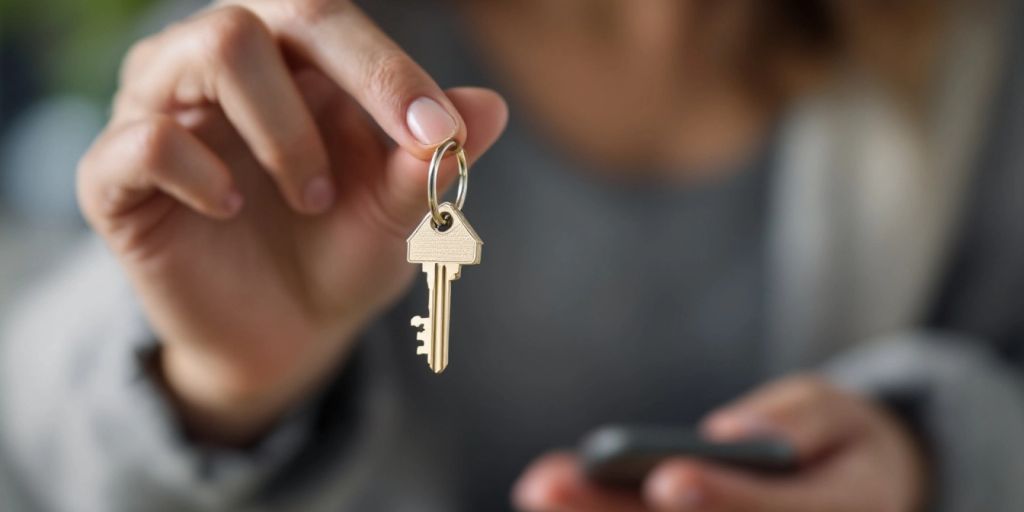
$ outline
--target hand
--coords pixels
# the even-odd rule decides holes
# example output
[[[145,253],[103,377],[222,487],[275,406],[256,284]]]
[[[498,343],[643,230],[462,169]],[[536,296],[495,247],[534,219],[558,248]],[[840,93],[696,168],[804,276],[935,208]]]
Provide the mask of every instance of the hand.
[[[463,143],[470,161],[479,157],[500,135],[508,113],[497,93],[472,87],[441,91],[432,79],[349,1],[263,0],[214,6],[135,45],[125,61],[112,119],[79,165],[79,197],[85,216],[117,255],[128,274],[163,345],[160,370],[191,427],[211,439],[240,442],[253,436],[323,379],[345,357],[354,337],[372,317],[399,298],[416,269],[404,261],[404,239],[425,213],[426,161],[437,144],[452,135]],[[453,166],[445,166],[440,181],[446,187],[454,178]],[[394,147],[381,138],[380,131],[395,142]]]
[[[709,416],[702,426],[707,437],[722,441],[761,436],[777,436],[789,441],[797,449],[802,463],[800,471],[792,476],[765,476],[687,458],[664,462],[648,476],[640,493],[601,488],[585,481],[573,454],[563,453],[544,456],[528,469],[514,488],[513,499],[520,510],[536,512],[638,512],[642,511],[749,512],[916,512],[923,503],[924,462],[912,438],[899,422],[881,408],[860,397],[839,390],[817,377],[792,377],[771,384]]]

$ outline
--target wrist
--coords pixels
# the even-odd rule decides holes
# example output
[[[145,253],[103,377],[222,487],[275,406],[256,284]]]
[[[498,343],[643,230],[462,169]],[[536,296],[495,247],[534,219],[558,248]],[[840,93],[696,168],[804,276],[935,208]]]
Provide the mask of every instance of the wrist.
[[[327,379],[348,354],[351,343],[335,340],[331,343],[317,343],[307,347],[297,356],[260,361],[218,355],[201,347],[191,347],[178,344],[163,344],[156,354],[151,368],[176,410],[187,434],[200,442],[231,446],[246,445],[256,440],[273,427],[277,420],[298,405]]]
[[[233,446],[246,444],[256,439],[269,428],[276,416],[269,393],[257,387],[250,387],[222,370],[211,368],[208,361],[195,357],[178,347],[163,345],[155,354],[151,369],[173,406],[184,429],[189,437],[201,442]]]

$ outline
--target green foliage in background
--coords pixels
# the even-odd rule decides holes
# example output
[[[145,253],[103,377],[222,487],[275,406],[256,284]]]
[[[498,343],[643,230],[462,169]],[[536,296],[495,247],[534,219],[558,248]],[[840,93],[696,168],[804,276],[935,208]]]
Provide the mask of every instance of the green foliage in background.
[[[0,29],[4,34],[5,45],[15,41],[39,64],[38,69],[48,89],[42,93],[67,93],[82,94],[103,100],[109,96],[116,82],[116,74],[120,60],[132,37],[131,31],[139,15],[153,0],[0,0]]]

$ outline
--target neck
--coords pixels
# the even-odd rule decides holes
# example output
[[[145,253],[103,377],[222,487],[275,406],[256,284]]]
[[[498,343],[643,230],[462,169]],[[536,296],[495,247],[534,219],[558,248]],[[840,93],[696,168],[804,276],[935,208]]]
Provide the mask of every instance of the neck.
[[[462,8],[486,61],[492,63],[494,73],[506,84],[506,90],[536,123],[538,130],[578,157],[608,169],[641,167],[684,170],[684,175],[692,177],[695,171],[726,167],[746,157],[763,132],[769,114],[727,70],[717,68],[701,52],[702,45],[689,26],[693,2],[664,1],[645,3],[645,9],[630,9],[628,3],[609,0],[570,0],[562,2],[466,2]]]

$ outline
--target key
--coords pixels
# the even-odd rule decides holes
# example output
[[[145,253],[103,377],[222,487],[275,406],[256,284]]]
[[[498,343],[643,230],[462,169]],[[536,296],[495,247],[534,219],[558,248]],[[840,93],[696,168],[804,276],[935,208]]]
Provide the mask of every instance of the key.
[[[446,202],[437,207],[447,223],[439,228],[432,223],[432,214],[428,213],[407,240],[407,260],[411,263],[421,263],[429,290],[428,317],[414,316],[411,320],[411,326],[421,329],[416,338],[422,343],[417,349],[417,354],[426,355],[428,365],[434,373],[441,373],[447,367],[449,358],[449,329],[451,284],[460,277],[462,265],[474,265],[480,262],[483,243],[458,209]]]

